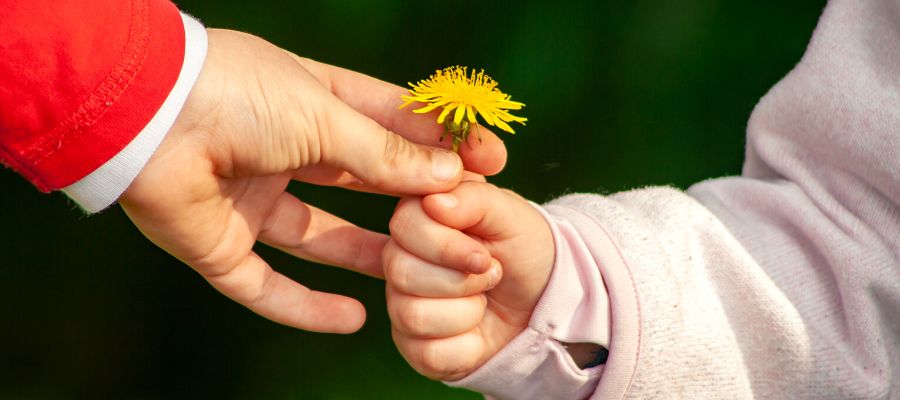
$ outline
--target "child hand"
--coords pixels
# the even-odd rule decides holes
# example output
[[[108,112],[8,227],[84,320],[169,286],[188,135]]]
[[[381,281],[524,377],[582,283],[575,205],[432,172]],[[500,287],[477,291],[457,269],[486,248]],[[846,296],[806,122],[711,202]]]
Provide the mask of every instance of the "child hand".
[[[519,195],[483,182],[464,182],[450,192],[402,199],[390,223],[391,240],[384,249],[383,260],[387,284],[388,309],[392,322],[393,337],[399,350],[415,370],[431,379],[456,380],[465,377],[487,361],[526,327],[548,281],[554,259],[554,244],[550,229],[542,215]],[[472,274],[461,271],[477,271],[482,273]]]

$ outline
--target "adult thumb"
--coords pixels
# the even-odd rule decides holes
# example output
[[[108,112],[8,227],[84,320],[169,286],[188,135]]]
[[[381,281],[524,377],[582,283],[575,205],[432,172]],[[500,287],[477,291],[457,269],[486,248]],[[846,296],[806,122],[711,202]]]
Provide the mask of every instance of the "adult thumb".
[[[414,143],[395,133],[388,130],[374,121],[356,111],[335,97],[332,106],[323,109],[326,129],[320,126],[319,134],[322,163],[346,170],[367,185],[382,192],[411,195],[422,195],[450,190],[458,184],[462,177],[463,165],[458,155],[448,150]]]

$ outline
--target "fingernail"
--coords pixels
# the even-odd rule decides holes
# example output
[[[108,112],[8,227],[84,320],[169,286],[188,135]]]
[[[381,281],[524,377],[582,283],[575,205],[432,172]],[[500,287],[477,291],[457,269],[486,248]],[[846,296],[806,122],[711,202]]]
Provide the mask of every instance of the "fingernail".
[[[434,150],[432,159],[433,165],[433,177],[439,181],[448,181],[455,177],[459,172],[461,165],[458,156],[449,151],[443,150]]]
[[[486,259],[485,255],[478,253],[472,253],[468,258],[468,267],[470,272],[477,273],[481,273],[485,270],[484,266]]]
[[[457,197],[451,194],[447,193],[443,193],[437,194],[431,196],[439,205],[445,208],[450,209],[454,209],[459,205],[459,201]]]
[[[492,289],[500,282],[501,276],[501,270],[500,264],[496,260],[492,260],[490,269],[488,273],[489,285],[488,290]]]

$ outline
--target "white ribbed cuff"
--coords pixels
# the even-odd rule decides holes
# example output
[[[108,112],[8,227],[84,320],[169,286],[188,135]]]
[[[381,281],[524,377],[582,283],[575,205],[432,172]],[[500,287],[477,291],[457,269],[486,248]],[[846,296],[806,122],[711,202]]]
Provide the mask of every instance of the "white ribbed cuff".
[[[95,213],[113,204],[137,176],[158,147],[178,116],[193,86],[197,80],[207,53],[207,33],[202,24],[191,16],[181,13],[185,34],[185,59],[175,85],[155,115],[135,138],[121,151],[90,174],[62,190],[67,195],[88,213]]]

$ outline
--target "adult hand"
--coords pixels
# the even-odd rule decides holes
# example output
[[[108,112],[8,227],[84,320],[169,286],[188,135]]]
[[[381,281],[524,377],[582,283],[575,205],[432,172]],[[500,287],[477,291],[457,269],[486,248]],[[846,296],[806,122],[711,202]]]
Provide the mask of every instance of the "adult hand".
[[[432,116],[421,116],[397,108],[404,89],[360,74],[297,57],[257,37],[232,31],[209,30],[209,48],[205,65],[179,117],[162,144],[120,200],[125,212],[149,239],[199,272],[206,280],[225,295],[273,321],[301,329],[324,332],[349,333],[361,328],[366,312],[360,302],[344,296],[313,291],[275,271],[251,249],[257,240],[304,259],[343,267],[381,278],[380,254],[387,236],[364,229],[304,203],[284,190],[293,178],[312,183],[392,194],[426,194],[450,190],[458,184],[465,168],[475,173],[489,175],[498,172],[506,161],[506,149],[497,137],[483,129],[482,142],[462,147],[460,157],[446,150],[412,143],[438,145],[441,129]]]

